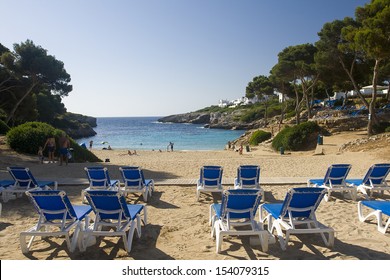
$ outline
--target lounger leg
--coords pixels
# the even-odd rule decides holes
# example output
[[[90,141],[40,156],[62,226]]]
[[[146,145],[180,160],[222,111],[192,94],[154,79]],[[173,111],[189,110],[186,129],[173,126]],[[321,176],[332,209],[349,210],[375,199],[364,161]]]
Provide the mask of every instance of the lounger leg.
[[[365,188],[362,186],[358,186],[357,188],[357,192],[358,192],[360,191],[363,195],[365,198],[365,199],[369,200],[370,198],[370,197],[367,192],[366,188]]]
[[[276,230],[279,242],[282,250],[285,251],[287,247],[288,242],[290,233],[288,229],[286,232],[286,236],[284,239],[284,235],[282,230],[278,222],[276,221],[272,223],[271,232],[272,233],[274,229]]]
[[[26,242],[26,238],[27,234],[23,232],[22,232],[19,237],[20,241],[21,249],[23,254],[27,254],[29,250],[29,246],[27,246]]]
[[[127,238],[126,239],[126,235],[123,236],[125,249],[126,249],[127,253],[130,253],[132,246],[132,244],[134,232],[136,228],[136,222],[133,220],[131,223],[131,224]]]
[[[143,222],[145,226],[147,223],[148,215],[147,206],[145,205],[143,205]]]
[[[147,202],[148,196],[148,191],[146,188],[145,191],[143,193],[143,198],[145,202]]]
[[[136,227],[137,231],[136,231],[138,239],[139,238],[141,238],[141,218],[139,214],[138,213],[136,223]]]
[[[219,253],[221,252],[221,246],[223,238],[222,231],[221,233],[220,227],[217,221],[215,224],[215,228],[214,228],[216,236],[216,252]]]
[[[268,246],[269,242],[268,239],[269,235],[267,231],[263,231],[265,232],[260,233],[259,236],[261,244],[262,250],[263,252],[267,252],[268,250]]]
[[[72,237],[70,244],[68,244],[69,250],[70,252],[74,252],[79,242],[80,224],[81,223],[78,223],[75,228],[75,230]],[[69,240],[69,231],[66,236],[66,239]]]

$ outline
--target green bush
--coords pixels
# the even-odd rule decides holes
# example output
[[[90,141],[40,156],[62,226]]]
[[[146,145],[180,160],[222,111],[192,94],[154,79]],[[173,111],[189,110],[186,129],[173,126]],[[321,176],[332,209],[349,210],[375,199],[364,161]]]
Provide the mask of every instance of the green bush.
[[[315,145],[317,138],[318,132],[320,131],[320,127],[316,123],[312,122],[305,122],[301,124],[291,127],[286,127],[275,136],[272,142],[273,149],[278,150],[282,147],[286,150],[290,150],[295,151],[306,149],[311,147]]]
[[[37,122],[28,122],[23,124],[16,127],[10,129],[6,135],[9,146],[16,151],[22,153],[32,154],[36,155],[40,146],[43,147],[48,137],[53,135],[57,140],[63,131],[55,128],[45,123]],[[79,146],[74,140],[70,138],[70,145],[73,150],[74,158],[75,161],[80,162],[88,161],[91,162],[98,162],[102,161],[89,151]],[[57,155],[59,155],[58,142],[57,144],[57,149],[55,153]]]
[[[0,120],[0,135],[5,135],[10,129],[10,128],[4,121]]]
[[[249,140],[249,144],[252,145],[258,145],[258,144],[267,140],[271,138],[271,136],[272,136],[270,132],[268,132],[261,130],[256,130],[252,135]]]
[[[264,117],[264,109],[257,107],[258,108],[251,109],[244,113],[240,118],[241,121],[245,123],[249,123],[262,118]]]
[[[381,122],[377,125],[373,125],[373,130],[374,134],[379,134],[385,132],[390,132],[390,122]]]

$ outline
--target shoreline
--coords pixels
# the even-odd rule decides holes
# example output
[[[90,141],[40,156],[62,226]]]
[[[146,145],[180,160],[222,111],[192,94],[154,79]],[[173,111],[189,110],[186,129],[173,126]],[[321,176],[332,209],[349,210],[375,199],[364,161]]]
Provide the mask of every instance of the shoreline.
[[[388,233],[384,234],[378,232],[373,222],[359,223],[357,212],[357,203],[336,193],[329,202],[322,201],[316,213],[318,220],[336,231],[336,242],[333,248],[325,247],[319,235],[293,236],[286,251],[282,251],[278,243],[270,245],[267,253],[262,252],[260,246],[251,245],[248,237],[230,237],[224,239],[221,254],[215,254],[215,240],[210,237],[209,214],[210,204],[220,202],[220,196],[202,195],[200,201],[196,201],[196,180],[199,176],[199,170],[202,165],[220,165],[224,168],[223,177],[227,182],[223,189],[231,188],[238,166],[242,164],[256,164],[261,166],[260,185],[265,191],[265,202],[280,202],[284,199],[287,189],[305,184],[293,184],[293,179],[306,178],[323,178],[329,164],[338,163],[352,163],[349,178],[361,178],[373,163],[390,162],[390,139],[376,143],[379,146],[361,145],[357,151],[340,151],[341,145],[362,137],[362,131],[324,137],[323,155],[314,155],[314,150],[281,155],[272,151],[266,146],[255,147],[251,152],[244,151],[243,155],[233,151],[177,151],[171,152],[145,151],[136,156],[129,156],[126,150],[91,150],[101,158],[111,158],[109,163],[69,163],[67,167],[56,164],[39,164],[36,156],[20,155],[0,145],[0,179],[10,179],[6,166],[22,166],[29,167],[34,176],[41,180],[52,178],[64,182],[71,179],[76,183],[71,185],[60,184],[59,189],[66,191],[72,203],[81,204],[81,190],[86,188],[85,166],[101,165],[108,168],[111,179],[121,179],[119,167],[126,165],[138,165],[144,170],[146,179],[153,179],[169,183],[156,185],[155,191],[146,204],[148,208],[148,224],[142,227],[142,237],[134,239],[132,251],[127,254],[120,239],[112,237],[101,239],[83,254],[77,250],[73,253],[68,252],[63,238],[51,238],[34,242],[31,253],[24,255],[20,250],[19,233],[34,225],[37,221],[37,215],[33,206],[26,196],[4,203],[0,224],[0,260],[51,260],[100,260],[104,259],[127,260],[276,260],[284,259],[293,260],[379,260],[390,260],[390,241]],[[130,194],[127,198],[128,203],[144,204],[142,196]],[[281,179],[291,179],[285,184],[271,184],[266,178],[274,180]],[[381,199],[390,200],[390,196],[387,191]],[[184,180],[189,184],[181,185],[177,183]]]

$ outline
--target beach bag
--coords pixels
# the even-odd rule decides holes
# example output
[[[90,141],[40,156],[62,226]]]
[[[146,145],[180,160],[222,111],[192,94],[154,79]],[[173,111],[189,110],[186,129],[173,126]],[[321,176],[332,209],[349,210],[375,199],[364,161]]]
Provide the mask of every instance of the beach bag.
[[[67,155],[68,159],[72,159],[72,155],[68,149]]]

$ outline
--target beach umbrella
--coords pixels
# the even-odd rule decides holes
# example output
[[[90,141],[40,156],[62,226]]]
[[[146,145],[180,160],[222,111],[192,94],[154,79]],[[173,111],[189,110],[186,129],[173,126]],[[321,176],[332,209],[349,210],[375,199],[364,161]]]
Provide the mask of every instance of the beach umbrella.
[[[108,142],[107,141],[103,141],[103,142],[100,143],[102,144],[108,144]]]

